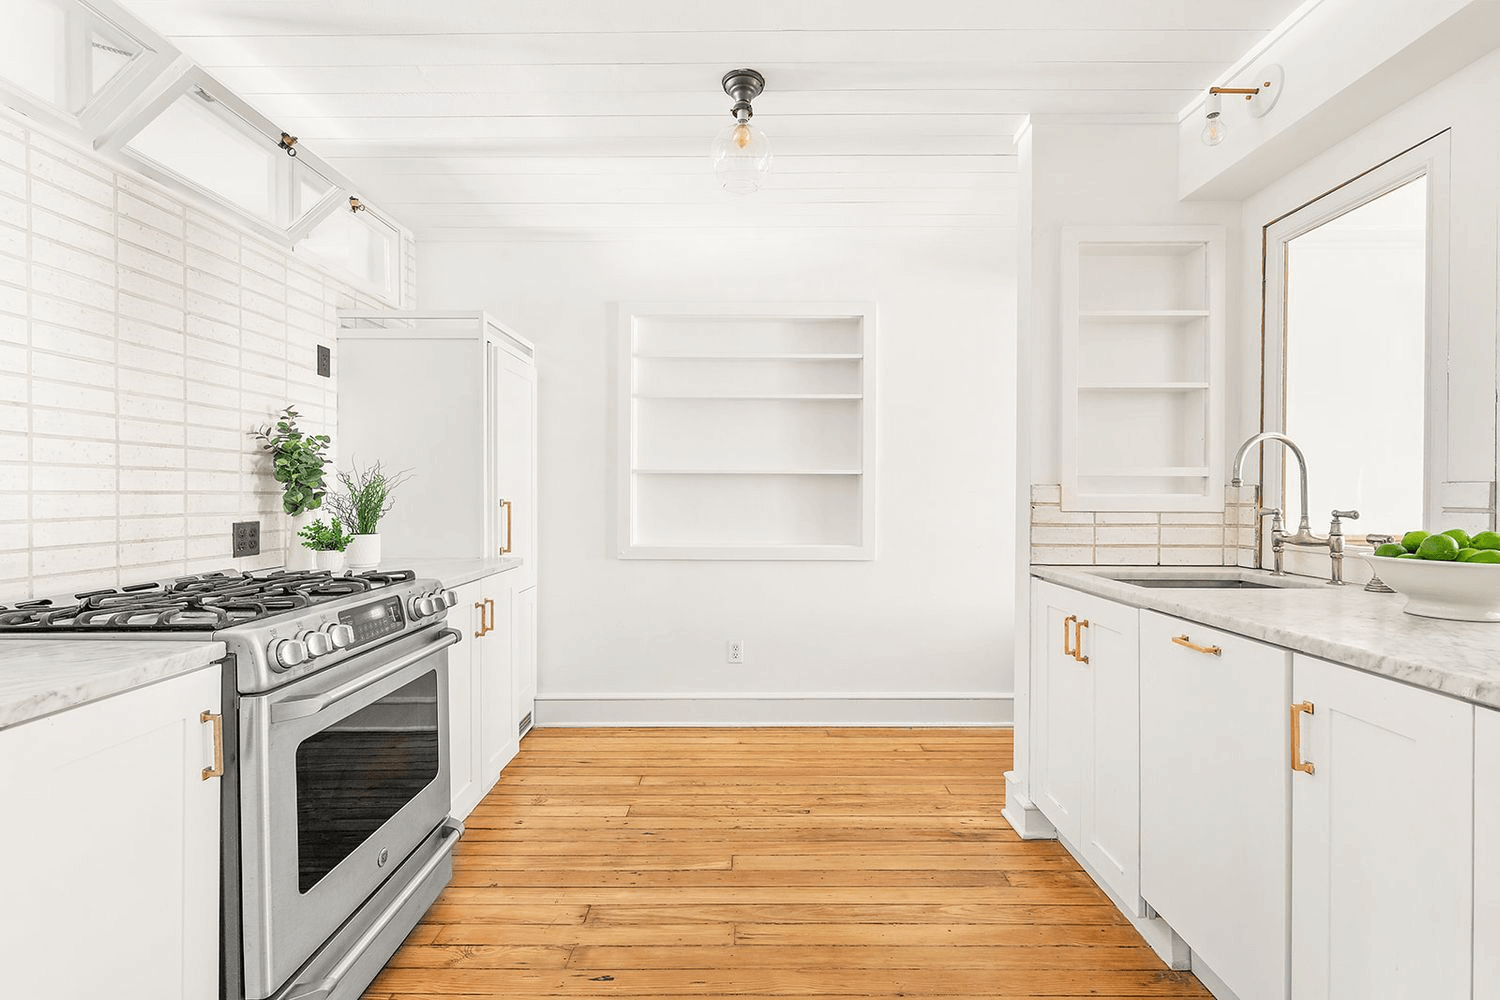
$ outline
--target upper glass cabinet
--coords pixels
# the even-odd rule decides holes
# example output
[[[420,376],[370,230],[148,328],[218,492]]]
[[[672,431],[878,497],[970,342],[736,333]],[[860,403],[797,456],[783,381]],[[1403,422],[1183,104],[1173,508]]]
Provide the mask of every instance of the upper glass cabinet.
[[[50,118],[76,128],[90,129],[108,121],[171,60],[169,56],[141,39],[149,35],[137,25],[125,25],[118,15],[107,16],[94,6],[75,0],[5,0],[4,30],[0,32],[0,99],[25,114]]]

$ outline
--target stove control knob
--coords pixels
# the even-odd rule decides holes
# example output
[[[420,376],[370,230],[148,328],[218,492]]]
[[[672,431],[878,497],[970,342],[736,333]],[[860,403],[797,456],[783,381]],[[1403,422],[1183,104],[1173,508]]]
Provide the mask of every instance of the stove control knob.
[[[438,601],[431,595],[427,595],[417,599],[418,614],[423,617],[428,617],[437,613],[442,607]]]
[[[305,647],[309,657],[314,658],[325,655],[332,651],[331,636],[319,631],[307,631],[299,634],[298,639]]]
[[[414,619],[425,617],[429,612],[423,610],[427,598],[416,596],[412,596],[408,602],[408,609],[410,617]]]
[[[325,626],[323,630],[333,650],[341,650],[353,645],[355,638],[353,628],[346,624],[336,623]]]
[[[456,606],[457,600],[457,596],[453,590],[443,590],[438,592],[436,596],[441,600],[443,607],[450,609]]]
[[[279,671],[284,671],[306,662],[308,658],[308,649],[301,641],[294,639],[284,639],[272,644],[272,662],[273,668]]]

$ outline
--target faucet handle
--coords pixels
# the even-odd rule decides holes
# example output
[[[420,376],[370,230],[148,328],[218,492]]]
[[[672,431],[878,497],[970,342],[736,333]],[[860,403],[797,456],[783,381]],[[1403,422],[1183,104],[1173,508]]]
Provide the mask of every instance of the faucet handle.
[[[1355,510],[1339,511],[1341,510],[1332,510],[1331,515],[1332,519],[1329,531],[1330,536],[1340,536],[1343,534],[1341,521],[1344,519],[1355,520],[1359,519],[1359,512]]]

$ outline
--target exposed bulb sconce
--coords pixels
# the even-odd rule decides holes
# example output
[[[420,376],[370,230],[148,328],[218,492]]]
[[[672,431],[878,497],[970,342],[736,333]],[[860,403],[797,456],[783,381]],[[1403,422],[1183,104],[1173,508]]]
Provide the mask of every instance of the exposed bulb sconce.
[[[1281,66],[1273,64],[1262,69],[1257,76],[1261,84],[1256,87],[1210,87],[1204,104],[1206,121],[1201,134],[1201,140],[1207,146],[1217,146],[1223,142],[1228,132],[1228,126],[1223,117],[1222,99],[1224,95],[1242,96],[1251,115],[1258,118],[1270,112],[1277,102],[1283,88],[1284,74]]]
[[[298,137],[289,134],[283,131],[280,136],[279,147],[287,152],[287,156],[294,157],[298,155],[295,147],[298,141]]]
[[[762,130],[751,125],[753,110],[751,102],[763,92],[765,85],[764,76],[752,69],[736,69],[725,74],[721,83],[726,94],[735,102],[731,110],[736,122],[722,131],[714,140],[711,151],[716,176],[725,191],[739,195],[754,193],[762,186],[771,166],[772,156],[769,140]]]
[[[357,196],[351,196],[349,199],[350,210],[351,214],[365,211],[368,209]]]

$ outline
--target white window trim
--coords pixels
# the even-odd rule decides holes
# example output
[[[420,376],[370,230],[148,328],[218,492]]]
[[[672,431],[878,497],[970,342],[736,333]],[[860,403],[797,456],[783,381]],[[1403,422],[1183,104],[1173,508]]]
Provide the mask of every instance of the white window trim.
[[[1285,431],[1286,268],[1288,244],[1296,238],[1424,176],[1427,180],[1426,342],[1423,523],[1430,523],[1443,512],[1443,484],[1448,466],[1446,436],[1442,430],[1448,410],[1447,360],[1449,356],[1450,192],[1451,133],[1446,130],[1267,224],[1264,228],[1262,378],[1262,430]],[[1262,504],[1285,507],[1285,456],[1273,453],[1269,462],[1263,449],[1261,459]],[[1262,565],[1269,560],[1269,538],[1263,544]]]

